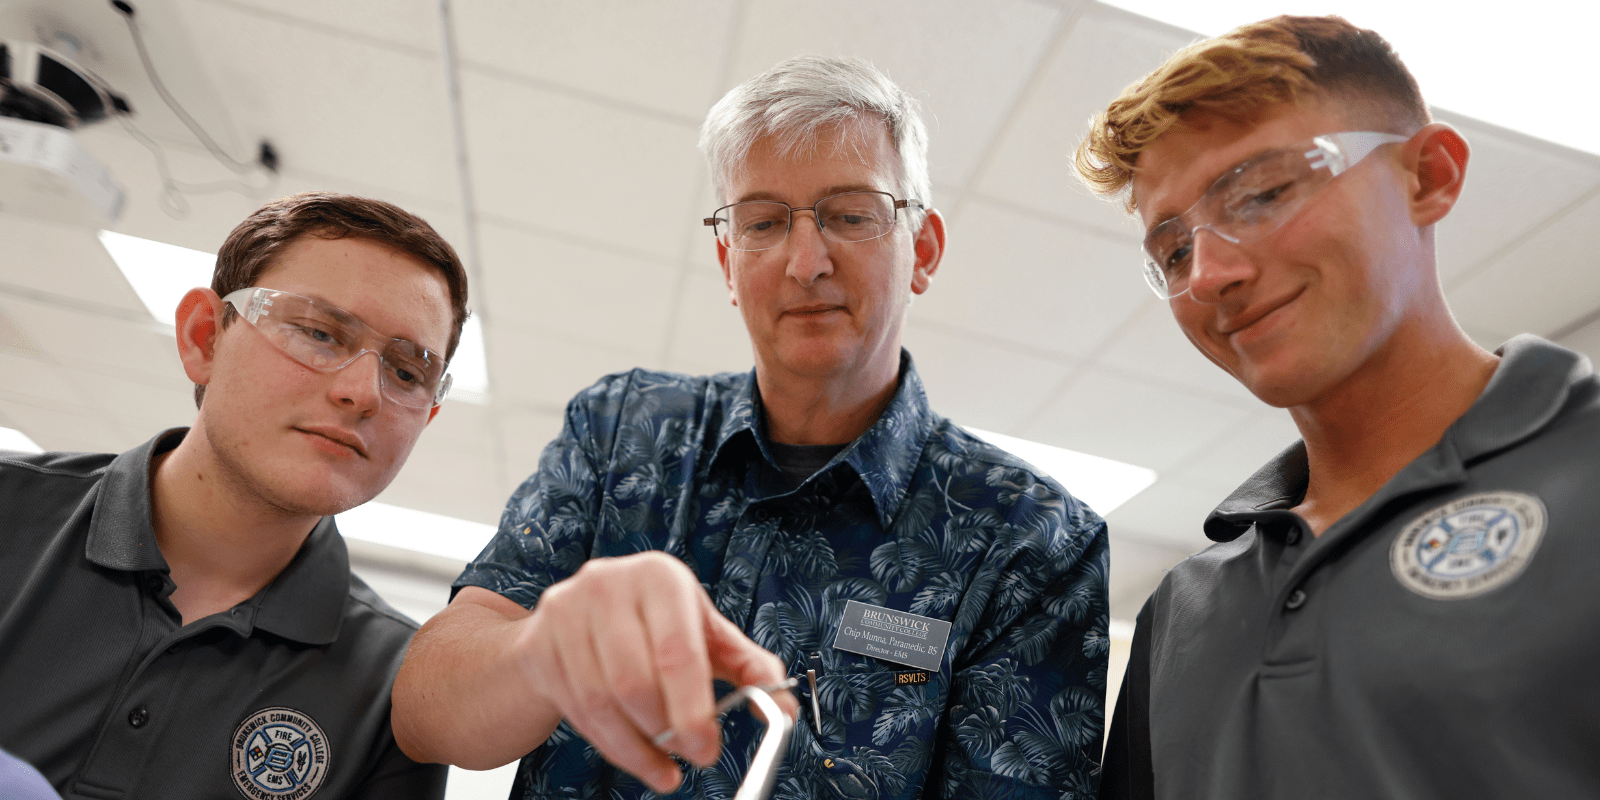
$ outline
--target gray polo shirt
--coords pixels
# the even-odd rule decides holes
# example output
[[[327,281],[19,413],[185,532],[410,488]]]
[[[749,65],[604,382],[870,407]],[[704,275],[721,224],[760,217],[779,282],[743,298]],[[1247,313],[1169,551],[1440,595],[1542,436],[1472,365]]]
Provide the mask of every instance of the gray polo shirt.
[[[151,526],[149,467],[152,456],[176,446],[186,431],[178,428],[122,455],[0,453],[0,747],[35,765],[66,798],[250,798],[255,799],[438,798],[443,796],[445,767],[412,763],[396,746],[389,724],[391,683],[416,625],[382,601],[349,571],[347,551],[330,517],[320,521],[290,565],[266,589],[231,609],[184,626],[169,597],[174,588]]]
[[[1142,610],[1107,755],[1102,797],[1221,798],[1600,798],[1600,694],[1592,683],[1600,646],[1600,386],[1586,358],[1534,337],[1517,337],[1502,348],[1503,361],[1481,396],[1434,447],[1407,466],[1366,502],[1315,538],[1292,511],[1307,487],[1306,451],[1297,443],[1262,469],[1209,515],[1204,530],[1217,544],[1174,568]]]

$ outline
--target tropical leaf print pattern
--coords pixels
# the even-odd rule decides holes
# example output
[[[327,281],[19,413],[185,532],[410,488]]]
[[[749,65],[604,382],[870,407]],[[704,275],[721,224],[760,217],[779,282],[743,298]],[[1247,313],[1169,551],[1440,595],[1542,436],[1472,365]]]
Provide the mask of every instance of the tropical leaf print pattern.
[[[571,401],[561,435],[545,449],[538,471],[512,495],[494,540],[456,583],[494,590],[527,607],[590,558],[662,549],[688,563],[721,612],[801,675],[816,660],[822,667],[816,698],[822,718],[812,718],[809,688],[774,795],[778,798],[1071,798],[1091,796],[1097,783],[1107,651],[1105,527],[1096,515],[1030,466],[964,432],[930,410],[909,355],[903,355],[900,389],[876,424],[798,488],[792,488],[768,454],[753,375],[685,376],[639,370],[607,377]],[[831,646],[847,600],[952,622],[943,664],[924,679],[911,668],[842,651]],[[613,769],[563,723],[548,742],[522,760],[514,798],[654,798],[641,783]],[[675,797],[730,798],[741,781],[762,729],[747,713],[735,712],[724,721],[724,756],[710,769],[689,772]]]

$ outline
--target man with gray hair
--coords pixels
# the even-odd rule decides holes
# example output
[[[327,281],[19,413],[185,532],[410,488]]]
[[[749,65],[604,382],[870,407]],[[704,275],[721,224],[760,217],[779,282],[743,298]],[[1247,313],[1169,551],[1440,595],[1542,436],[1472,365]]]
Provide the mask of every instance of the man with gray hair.
[[[761,729],[747,714],[729,715],[718,731],[712,678],[756,686],[799,679],[799,701],[781,692],[786,712],[800,711],[774,793],[780,797],[1088,797],[1097,782],[1107,645],[1105,524],[1051,479],[933,413],[901,338],[910,298],[929,289],[944,250],[944,221],[930,203],[925,130],[911,97],[864,61],[798,57],[738,86],[711,110],[701,135],[723,205],[707,218],[731,300],[743,315],[755,355],[753,372],[696,377],[641,370],[606,377],[570,402],[561,434],[544,452],[539,470],[512,496],[495,539],[457,581],[454,601],[419,632],[395,689],[394,728],[412,757],[483,769],[523,756],[513,797],[728,796],[749,772]]]

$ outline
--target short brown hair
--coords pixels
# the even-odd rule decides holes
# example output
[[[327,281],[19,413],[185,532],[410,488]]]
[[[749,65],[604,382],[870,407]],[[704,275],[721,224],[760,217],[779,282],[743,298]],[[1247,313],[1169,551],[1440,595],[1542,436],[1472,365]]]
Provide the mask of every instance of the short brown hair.
[[[267,203],[233,229],[218,252],[211,287],[220,297],[253,285],[291,244],[305,236],[335,239],[354,237],[379,243],[416,258],[438,270],[444,278],[450,295],[453,325],[445,359],[453,358],[468,312],[467,272],[455,250],[424,220],[392,204],[380,200],[330,192],[303,192]],[[229,325],[236,315],[230,305],[224,308],[222,325]],[[203,398],[205,387],[197,384],[195,394],[197,407]]]
[[[1357,28],[1338,16],[1316,17],[1281,16],[1237,28],[1227,34],[1195,43],[1175,53],[1165,64],[1130,86],[1102,112],[1092,119],[1089,133],[1073,156],[1079,177],[1092,191],[1106,196],[1121,193],[1132,183],[1141,151],[1181,122],[1184,115],[1199,110],[1235,120],[1246,120],[1269,105],[1296,102],[1302,99],[1335,100],[1346,104],[1362,124],[1379,131],[1410,135],[1431,120],[1417,83],[1387,41],[1373,31]],[[1134,211],[1135,201],[1129,192],[1126,208]]]

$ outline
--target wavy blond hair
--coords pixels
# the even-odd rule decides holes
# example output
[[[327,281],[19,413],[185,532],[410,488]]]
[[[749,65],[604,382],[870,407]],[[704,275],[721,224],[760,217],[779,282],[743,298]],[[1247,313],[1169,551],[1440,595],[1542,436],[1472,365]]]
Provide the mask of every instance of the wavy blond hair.
[[[1227,34],[1195,43],[1175,53],[1166,63],[1130,86],[1090,123],[1090,131],[1074,153],[1074,169],[1091,191],[1104,196],[1123,195],[1129,212],[1137,207],[1129,187],[1137,171],[1140,152],[1198,110],[1236,120],[1248,120],[1267,106],[1310,99],[1339,101],[1357,122],[1371,129],[1408,135],[1428,123],[1430,116],[1416,82],[1387,41],[1373,31],[1358,28],[1339,17],[1281,16],[1237,28]]]

